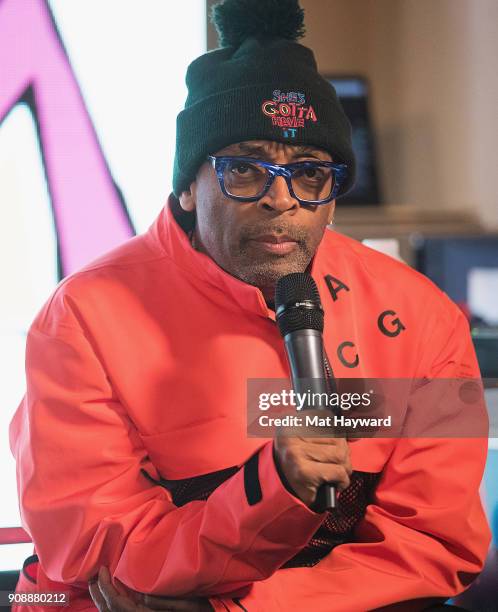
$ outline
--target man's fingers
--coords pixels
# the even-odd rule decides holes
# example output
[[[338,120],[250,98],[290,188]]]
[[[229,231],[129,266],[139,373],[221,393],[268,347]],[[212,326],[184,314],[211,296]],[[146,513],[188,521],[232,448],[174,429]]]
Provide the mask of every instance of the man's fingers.
[[[119,594],[130,599],[137,605],[143,603],[145,595],[134,590],[128,587],[123,583],[119,579],[115,578],[114,581],[116,585],[116,589]]]
[[[316,437],[310,436],[299,437],[299,439],[305,442],[314,444],[323,445],[336,445],[341,444],[344,439],[343,437],[328,437],[320,436]],[[307,431],[313,429],[311,428],[307,428]]]
[[[186,599],[165,597],[158,597],[146,595],[144,599],[144,604],[153,611],[162,611],[166,610],[172,612],[208,612],[213,610],[212,606],[206,598],[190,598]]]
[[[308,459],[314,461],[330,463],[347,463],[350,455],[347,445],[333,446],[311,444],[307,444],[302,447],[302,454]]]
[[[303,441],[298,444],[292,444],[288,445],[285,455],[285,461],[292,462],[304,469],[306,462],[343,466],[347,473],[351,476],[352,470],[349,446],[342,440],[340,444],[328,445],[311,443],[307,441]]]
[[[350,484],[350,480],[348,472],[343,466],[337,465],[330,465],[325,468],[324,473],[324,478],[323,482],[328,483],[333,483],[336,488],[341,492],[347,488]]]
[[[118,582],[119,590],[114,587],[108,568],[102,567],[99,572],[98,583],[89,584],[90,593],[99,612],[153,612],[158,611],[185,612],[209,612],[213,609],[207,598],[184,598],[158,597],[147,595],[143,596],[135,592]]]
[[[92,581],[94,582],[89,582],[89,591],[92,599],[99,612],[110,612],[105,600],[97,583],[97,581]]]
[[[135,612],[148,609],[142,606],[138,606],[129,598],[119,594],[112,584],[110,574],[106,567],[101,567],[99,571],[98,586],[107,606],[109,612]]]
[[[118,594],[112,585],[109,570],[105,567],[101,567],[98,574],[98,586],[102,596],[104,599],[108,608],[113,612],[118,612],[114,606],[113,608],[113,602],[115,598]]]
[[[112,584],[111,579],[110,573],[107,567],[102,566],[99,570],[98,577],[98,583],[100,587],[104,587],[105,591],[111,595],[117,594],[117,592]]]
[[[144,603],[146,606],[155,611],[158,610],[165,610],[172,611],[183,612],[191,610],[195,610],[188,601],[171,598],[164,598],[148,596],[145,596]]]

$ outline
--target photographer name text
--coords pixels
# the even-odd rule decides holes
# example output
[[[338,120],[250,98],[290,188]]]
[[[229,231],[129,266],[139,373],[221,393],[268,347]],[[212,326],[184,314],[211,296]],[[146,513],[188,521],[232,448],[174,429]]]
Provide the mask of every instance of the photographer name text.
[[[262,427],[348,427],[354,429],[358,427],[391,427],[391,415],[384,418],[352,417],[347,417],[343,415],[333,415],[321,417],[317,415],[310,415],[300,416],[288,415],[281,417],[271,417],[268,415],[262,415],[258,419],[258,424]]]

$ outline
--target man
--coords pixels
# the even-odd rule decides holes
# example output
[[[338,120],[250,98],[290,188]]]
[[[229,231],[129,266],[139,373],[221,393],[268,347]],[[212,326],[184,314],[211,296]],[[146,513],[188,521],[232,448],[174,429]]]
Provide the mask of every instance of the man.
[[[295,2],[229,1],[217,9],[225,47],[196,59],[188,69],[188,104],[179,116],[174,182],[174,194],[151,228],[61,283],[32,325],[27,342],[27,393],[11,425],[11,444],[18,463],[18,481],[23,521],[33,538],[38,557],[31,591],[70,591],[72,610],[93,610],[87,583],[100,610],[143,609],[134,594],[152,594],[144,609],[198,610],[272,610],[358,611],[401,603],[403,610],[422,610],[463,590],[481,570],[490,538],[478,494],[487,446],[479,439],[362,439],[277,437],[275,441],[246,437],[246,380],[289,376],[284,347],[275,324],[273,297],[276,280],[287,273],[308,271],[318,284],[325,312],[324,342],[336,377],[433,378],[478,377],[478,370],[466,322],[456,307],[428,281],[409,268],[326,228],[333,218],[335,199],[353,184],[354,166],[349,126],[332,88],[318,73],[311,51],[293,41],[302,30],[302,13]],[[327,481],[340,491],[337,509],[327,514],[313,511],[317,489]],[[25,574],[17,590],[29,588]],[[101,578],[99,588],[94,581],[101,566]]]

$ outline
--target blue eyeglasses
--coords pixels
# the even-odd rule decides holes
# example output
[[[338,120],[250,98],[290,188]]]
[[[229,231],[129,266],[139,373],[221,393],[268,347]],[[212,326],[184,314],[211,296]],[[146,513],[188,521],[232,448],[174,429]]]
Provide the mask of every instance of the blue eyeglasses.
[[[276,176],[282,176],[285,180],[291,196],[302,204],[315,205],[326,204],[335,198],[347,176],[347,168],[346,164],[324,161],[304,161],[286,164],[276,164],[248,157],[224,156],[214,156],[207,156],[214,168],[223,194],[230,198],[243,202],[257,201],[267,193]]]

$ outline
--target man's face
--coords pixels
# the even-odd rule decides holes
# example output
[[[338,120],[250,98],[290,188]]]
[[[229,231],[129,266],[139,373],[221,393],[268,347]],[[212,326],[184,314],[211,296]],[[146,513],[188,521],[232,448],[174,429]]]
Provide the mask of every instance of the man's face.
[[[294,272],[305,272],[322,238],[325,228],[332,219],[335,202],[318,206],[302,205],[290,195],[284,177],[276,177],[269,191],[256,202],[241,202],[226,197],[221,191],[214,168],[208,163],[203,163],[189,192],[184,192],[179,199],[183,209],[196,212],[195,246],[198,250],[207,254],[222,268],[233,276],[260,288],[268,302],[272,300],[275,284],[281,276]],[[231,145],[215,153],[216,156],[245,156],[282,164],[308,160],[332,161],[329,153],[313,147],[289,145],[270,141],[249,141]]]

